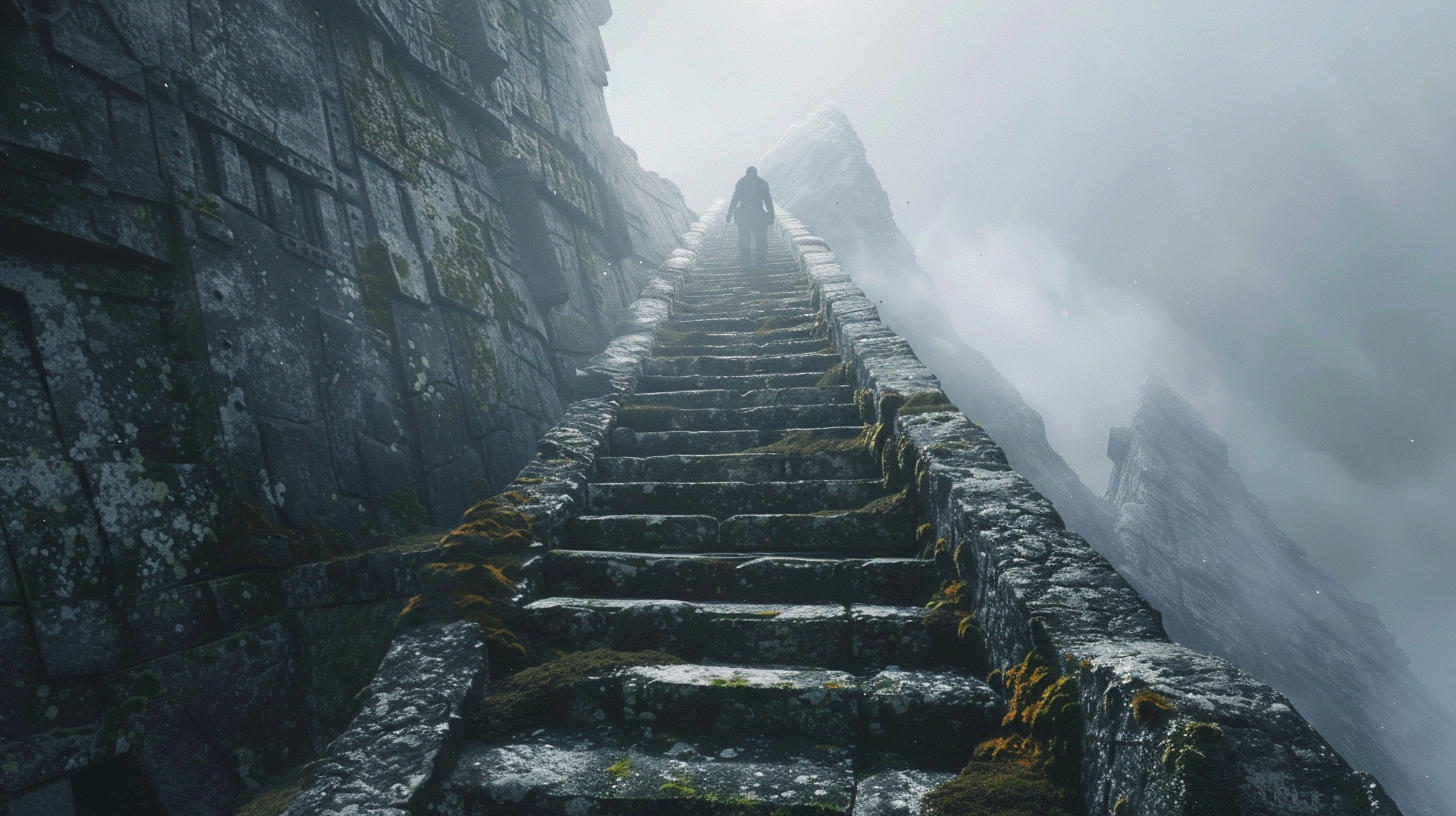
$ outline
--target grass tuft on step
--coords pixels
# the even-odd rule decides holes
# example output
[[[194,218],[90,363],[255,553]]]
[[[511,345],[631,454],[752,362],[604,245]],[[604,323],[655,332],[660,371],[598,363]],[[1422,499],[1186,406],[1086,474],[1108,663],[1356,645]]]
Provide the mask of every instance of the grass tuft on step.
[[[541,727],[561,721],[568,712],[567,695],[573,687],[592,678],[606,676],[630,666],[679,664],[685,661],[666,653],[654,651],[622,652],[606,648],[565,654],[543,664],[522,670],[501,682],[465,714],[466,728],[475,736],[483,738],[504,738],[523,730]]]

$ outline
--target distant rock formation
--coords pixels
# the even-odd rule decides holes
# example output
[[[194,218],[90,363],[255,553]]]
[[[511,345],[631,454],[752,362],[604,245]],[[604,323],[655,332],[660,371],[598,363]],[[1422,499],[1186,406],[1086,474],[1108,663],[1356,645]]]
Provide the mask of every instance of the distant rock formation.
[[[1407,659],[1370,606],[1357,601],[1268,519],[1264,505],[1248,492],[1237,473],[1228,466],[1227,445],[1192,406],[1158,378],[1147,379],[1130,426],[1112,430],[1108,452],[1115,464],[1106,499],[1117,512],[1115,544],[1106,554],[1125,578],[1162,613],[1168,634],[1185,645],[1226,658],[1281,690],[1351,763],[1376,775],[1408,814],[1452,814],[1445,783],[1456,771],[1442,760],[1450,756],[1456,724],[1407,668]]]
[[[1443,779],[1456,777],[1456,771],[1440,765],[1456,726],[1407,668],[1407,660],[1369,606],[1357,602],[1266,518],[1262,507],[1227,466],[1226,445],[1188,405],[1160,381],[1150,381],[1132,427],[1114,431],[1108,452],[1118,463],[1105,501],[1090,491],[1048,443],[1041,417],[988,359],[956,335],[931,277],[918,266],[912,247],[895,224],[890,203],[847,116],[828,103],[786,133],[758,165],[780,202],[830,242],[844,267],[877,306],[885,322],[904,337],[941,380],[945,392],[1001,445],[1012,465],[1051,500],[1068,525],[1101,552],[1164,617],[1170,636],[1184,644],[1225,658],[1289,696],[1301,712],[1355,767],[1372,771],[1411,816],[1445,816],[1454,812]]]
[[[918,264],[912,247],[896,226],[888,198],[866,156],[864,147],[845,114],[831,103],[825,103],[800,124],[792,127],[759,163],[761,174],[773,185],[776,199],[830,243],[845,268],[877,307],[884,322],[909,342],[919,358],[940,377],[945,392],[1004,449],[1011,464],[1051,500],[1067,524],[1103,552],[1112,537],[1113,515],[1048,443],[1042,418],[984,355],[963,341],[955,331],[932,279]]]

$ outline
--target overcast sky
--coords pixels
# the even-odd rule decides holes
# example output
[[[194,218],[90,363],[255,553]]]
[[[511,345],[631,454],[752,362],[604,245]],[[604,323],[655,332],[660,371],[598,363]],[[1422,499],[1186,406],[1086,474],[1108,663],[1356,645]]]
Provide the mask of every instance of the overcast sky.
[[[677,182],[700,211],[818,104],[835,100],[852,120],[893,203],[898,224],[943,289],[963,337],[987,355],[1044,417],[1053,444],[1097,494],[1107,487],[1107,429],[1128,422],[1143,377],[1159,374],[1199,408],[1229,442],[1231,462],[1281,527],[1360,598],[1376,605],[1429,689],[1456,712],[1456,263],[1456,3],[1133,3],[766,0],[614,0],[615,17],[603,30],[612,69],[607,97],[616,130],[650,168]]]

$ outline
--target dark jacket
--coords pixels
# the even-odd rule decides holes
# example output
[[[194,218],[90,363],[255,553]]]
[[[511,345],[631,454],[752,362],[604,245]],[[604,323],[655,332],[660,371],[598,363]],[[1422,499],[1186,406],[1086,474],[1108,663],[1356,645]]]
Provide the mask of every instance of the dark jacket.
[[[768,183],[757,175],[746,175],[737,182],[729,208],[729,214],[742,226],[757,226],[772,223],[776,215]]]

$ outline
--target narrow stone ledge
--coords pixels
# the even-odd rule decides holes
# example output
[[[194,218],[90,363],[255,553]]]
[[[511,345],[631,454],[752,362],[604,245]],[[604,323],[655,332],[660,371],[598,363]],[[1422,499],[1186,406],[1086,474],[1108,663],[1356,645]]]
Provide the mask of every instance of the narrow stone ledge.
[[[456,622],[423,625],[398,634],[377,672],[360,711],[348,729],[333,743],[329,755],[316,766],[312,782],[297,796],[286,811],[287,816],[325,816],[368,813],[404,815],[436,769],[452,727],[469,692],[486,676],[486,655],[478,627],[474,623]]]

